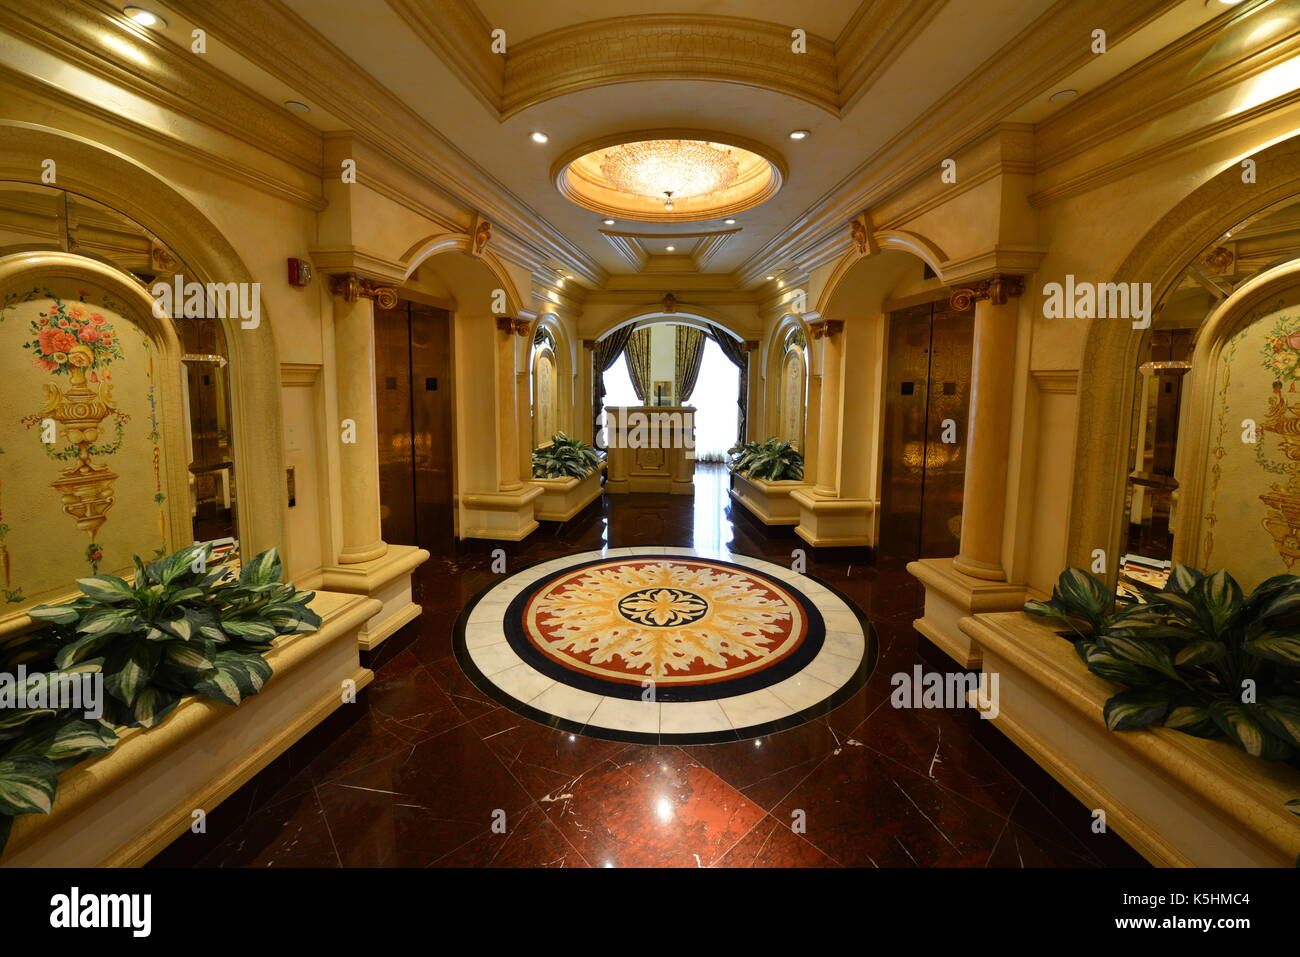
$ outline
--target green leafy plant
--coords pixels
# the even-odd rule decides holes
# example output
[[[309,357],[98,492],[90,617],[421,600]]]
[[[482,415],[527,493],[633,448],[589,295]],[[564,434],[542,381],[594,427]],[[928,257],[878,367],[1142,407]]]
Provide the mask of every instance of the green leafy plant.
[[[572,438],[560,431],[553,436],[550,445],[534,450],[532,454],[532,477],[550,479],[571,477],[580,479],[586,477],[599,467],[599,456],[594,447],[580,439]]]
[[[1157,724],[1200,737],[1224,739],[1255,756],[1271,760],[1292,760],[1300,751],[1300,575],[1278,575],[1263,582],[1247,596],[1225,570],[1209,574],[1177,564],[1162,590],[1143,586],[1141,602],[1117,607],[1114,596],[1088,574],[1074,567],[1063,572],[1049,602],[1027,602],[1025,612],[1066,622],[1075,633],[1074,644],[1079,657],[1091,673],[1127,688],[1106,701],[1103,714],[1110,730],[1125,730]]]
[[[321,618],[306,606],[315,595],[280,582],[281,566],[275,549],[263,552],[242,567],[237,578],[224,564],[208,569],[211,548],[205,543],[147,563],[136,558],[134,581],[98,574],[77,581],[82,595],[71,603],[34,607],[28,614],[44,626],[0,644],[0,673],[22,687],[21,701],[52,705],[0,708],[0,850],[15,814],[48,812],[52,807],[60,774],[83,759],[112,749],[121,727],[155,727],[188,695],[197,694],[233,705],[260,691],[273,672],[263,656],[278,636],[315,631]],[[64,707],[55,689],[88,675],[102,680],[102,715],[88,719],[85,707]]]
[[[732,457],[730,467],[732,471],[749,477],[773,482],[787,480],[802,480],[804,472],[804,457],[793,446],[792,442],[773,437],[763,441],[742,443],[729,450]]]

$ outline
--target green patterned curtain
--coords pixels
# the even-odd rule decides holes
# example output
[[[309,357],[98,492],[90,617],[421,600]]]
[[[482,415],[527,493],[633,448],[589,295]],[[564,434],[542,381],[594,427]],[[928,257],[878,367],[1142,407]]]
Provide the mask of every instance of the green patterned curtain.
[[[651,383],[651,347],[650,328],[635,329],[628,340],[626,348],[626,362],[630,380],[634,390],[642,403],[648,403]]]
[[[599,433],[599,420],[603,406],[603,399],[606,393],[602,374],[609,369],[623,352],[634,328],[630,325],[615,330],[597,342],[592,352],[593,358],[593,387],[592,402],[593,436]]]
[[[738,439],[743,442],[746,433],[746,403],[749,368],[749,355],[744,342],[737,340],[714,324],[710,323],[710,335],[718,345],[726,358],[736,365],[739,371],[738,410]]]
[[[705,336],[702,331],[686,325],[676,325],[675,363],[675,379],[677,386],[677,405],[685,404],[693,393],[698,378],[705,344]]]

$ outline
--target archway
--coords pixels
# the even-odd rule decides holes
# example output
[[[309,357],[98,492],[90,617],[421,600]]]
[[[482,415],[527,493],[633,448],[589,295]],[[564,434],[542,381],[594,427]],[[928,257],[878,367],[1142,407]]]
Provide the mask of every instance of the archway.
[[[1138,377],[1130,374],[1115,375],[1115,370],[1136,370],[1149,347],[1153,329],[1135,330],[1129,324],[1094,318],[1088,327],[1080,373],[1079,412],[1075,451],[1076,460],[1092,463],[1088,470],[1077,470],[1071,496],[1068,564],[1090,568],[1097,548],[1114,557],[1124,552],[1129,450],[1133,439],[1133,421],[1127,414],[1115,415],[1115,410],[1134,409]],[[1234,162],[1175,205],[1141,239],[1113,276],[1116,283],[1151,283],[1152,301],[1163,304],[1191,261],[1237,225],[1300,194],[1300,137],[1293,137],[1252,154],[1257,176],[1251,183],[1243,182],[1240,166]],[[1117,574],[1117,562],[1110,562],[1107,570],[1112,581]]]
[[[197,206],[155,172],[120,153],[80,137],[28,123],[0,121],[6,148],[0,160],[0,180],[37,186],[44,159],[59,158],[59,188],[101,204],[129,218],[155,236],[193,271],[198,282],[250,284],[253,278],[232,245]],[[283,457],[279,365],[270,311],[265,300],[259,302],[260,323],[244,329],[236,318],[221,320],[230,352],[231,426],[237,438],[233,451],[235,472],[240,476],[239,538],[246,555],[275,546],[286,551],[286,519],[283,495]],[[318,565],[320,556],[308,556],[301,561],[286,553],[286,567]]]

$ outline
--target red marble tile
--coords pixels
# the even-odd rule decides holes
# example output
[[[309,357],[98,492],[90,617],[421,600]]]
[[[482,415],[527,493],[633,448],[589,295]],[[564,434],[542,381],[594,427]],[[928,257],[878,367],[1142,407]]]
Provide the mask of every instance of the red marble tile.
[[[749,799],[765,809],[771,809],[822,760],[842,744],[842,738],[823,721],[813,721],[791,730],[743,741],[685,748],[689,756],[739,790]]]
[[[839,867],[836,863],[814,846],[769,816],[765,818],[713,866],[721,868],[776,868]]]
[[[864,746],[850,746],[827,758],[784,799],[771,815],[786,827],[802,824],[805,838],[843,866],[984,866],[1005,826],[1007,820]]]
[[[1045,839],[1015,824],[1009,824],[990,857],[986,866],[1000,868],[1043,868],[1047,867],[1094,868],[1101,866],[1095,859],[1079,855],[1066,848]]]
[[[584,736],[544,726],[503,708],[499,708],[472,721],[471,726],[497,755],[534,800],[544,800],[571,789],[570,785],[585,772],[626,750],[629,745]]]
[[[221,845],[201,861],[199,866],[212,867],[338,867],[340,863],[323,810],[314,791],[309,791],[256,812]]]
[[[507,818],[505,831],[500,833],[489,830],[441,858],[430,866],[439,867],[581,868],[589,866],[536,805],[530,805],[512,821]]]
[[[504,812],[507,821],[530,803],[527,795],[483,741],[468,726],[462,725],[412,746],[407,752],[380,760],[320,787],[318,793],[344,866],[425,866],[490,828],[497,813]]]
[[[449,697],[455,706],[468,721],[499,708],[497,703],[478,689],[463,672],[453,657],[446,657],[426,666],[427,671],[433,675],[439,686]]]
[[[543,804],[546,814],[593,867],[708,867],[735,844],[764,816],[762,810],[676,747],[633,747],[586,773],[566,792]]]
[[[982,720],[974,710],[956,713],[940,709],[897,708],[887,699],[853,733],[854,738],[916,772],[1003,816],[1009,815],[1022,791],[1022,786],[989,755],[974,737],[972,723]]]

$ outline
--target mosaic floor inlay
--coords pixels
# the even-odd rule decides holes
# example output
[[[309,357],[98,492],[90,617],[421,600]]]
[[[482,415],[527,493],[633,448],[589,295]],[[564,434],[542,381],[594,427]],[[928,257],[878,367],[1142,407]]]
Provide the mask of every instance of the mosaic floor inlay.
[[[724,552],[707,553],[685,548],[645,547],[588,552],[531,566],[489,588],[463,610],[456,627],[455,651],[463,670],[479,688],[510,709],[546,724],[595,737],[636,742],[701,743],[752,737],[795,726],[827,712],[859,688],[869,675],[876,654],[869,624],[849,603],[823,584],[775,564]]]

